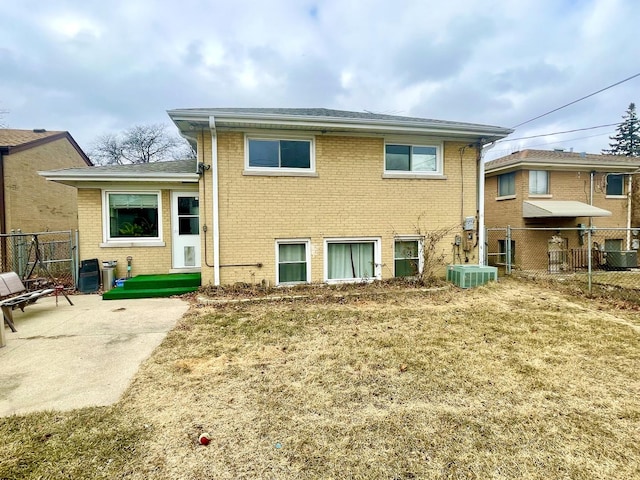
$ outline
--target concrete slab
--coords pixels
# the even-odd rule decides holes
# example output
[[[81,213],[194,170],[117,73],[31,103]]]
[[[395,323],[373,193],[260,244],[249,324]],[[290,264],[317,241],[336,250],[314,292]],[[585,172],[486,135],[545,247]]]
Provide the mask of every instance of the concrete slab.
[[[61,296],[56,307],[55,297],[46,297],[27,307],[24,312],[14,310],[14,321],[17,332],[5,329],[7,345],[0,349],[0,416],[46,410],[68,410],[89,406],[102,406],[114,403],[119,399],[141,364],[163,340],[168,332],[188,309],[188,302],[177,298],[159,298],[103,301],[100,295],[71,295],[73,307]]]

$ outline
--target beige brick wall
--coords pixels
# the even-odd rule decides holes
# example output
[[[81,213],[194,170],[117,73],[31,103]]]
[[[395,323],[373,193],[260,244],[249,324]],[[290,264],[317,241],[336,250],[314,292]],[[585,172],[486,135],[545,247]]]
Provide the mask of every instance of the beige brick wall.
[[[589,225],[589,217],[538,219],[522,219],[522,202],[528,200],[574,200],[590,204],[590,173],[586,171],[549,171],[549,197],[529,196],[529,170],[516,171],[515,187],[516,199],[497,200],[497,176],[490,176],[485,178],[485,223],[487,227],[533,227],[575,228],[579,223]],[[555,235],[565,239],[568,250],[585,248],[579,241],[579,236],[574,232],[562,231],[514,232],[512,238],[516,242],[515,267],[523,265],[530,269],[546,269],[548,265],[548,243],[551,237]],[[623,228],[627,226],[628,203],[626,198],[607,198],[605,174],[598,173],[594,175],[593,205],[611,212],[611,217],[593,217],[593,224],[600,229],[613,228]],[[488,243],[489,252],[498,252],[498,239],[505,236],[496,234],[489,234]],[[625,192],[628,184],[625,178]],[[626,233],[619,236],[626,238]]]
[[[590,173],[585,171],[549,171],[549,187],[550,197],[543,198],[529,195],[529,170],[516,171],[515,185],[517,198],[504,200],[497,200],[497,176],[490,176],[485,179],[485,223],[487,227],[504,227],[509,225],[513,227],[530,226],[537,226],[574,227],[579,223],[588,224],[589,219],[584,217],[573,219],[530,219],[525,221],[522,217],[522,202],[528,200],[574,200],[590,204]],[[627,227],[628,202],[626,198],[607,198],[605,174],[595,173],[594,181],[593,205],[611,212],[611,217],[593,217],[594,225],[601,228],[610,228]],[[628,184],[625,178],[625,191]]]
[[[461,158],[460,149],[465,143],[445,142],[444,147],[444,173],[448,179],[398,179],[382,178],[384,167],[384,140],[380,138],[352,137],[331,135],[317,136],[315,146],[317,177],[296,177],[243,175],[244,163],[244,135],[240,133],[219,132],[218,143],[221,283],[247,282],[254,283],[265,281],[273,284],[276,278],[275,239],[302,238],[311,240],[311,266],[312,282],[324,281],[324,239],[338,237],[381,237],[382,278],[392,277],[394,268],[394,236],[415,234],[417,226],[425,230],[455,228],[440,244],[438,250],[445,254],[447,262],[453,262],[453,237],[461,232],[462,216],[476,216],[476,154],[474,149],[466,149]],[[204,146],[205,162],[210,163],[211,139],[206,135],[200,143]],[[203,266],[203,284],[213,282],[213,268]],[[206,255],[209,263],[213,264],[213,245],[210,228]],[[263,267],[224,267],[229,264],[251,264],[262,263]],[[206,196],[206,218],[212,213],[212,204]],[[211,174],[206,176],[206,190],[212,192]],[[469,257],[470,262],[477,263],[477,254],[475,250]],[[464,206],[461,200],[464,184]]]
[[[86,163],[71,144],[64,138],[55,141],[4,156],[6,219],[7,231],[20,229],[24,232],[31,232],[65,230],[74,230],[78,228],[77,207],[77,192],[75,188],[46,180],[36,173],[40,170],[50,170],[75,167],[87,167]]]
[[[101,247],[103,240],[102,191],[98,189],[83,189],[78,189],[78,211],[80,238],[80,256],[81,260],[96,258],[101,261],[117,260],[116,276],[123,277],[127,274],[127,256],[132,256],[132,275],[168,273],[172,266],[170,210],[171,192],[167,189],[162,190],[161,198],[162,206],[162,229],[165,246],[157,247],[124,246],[120,247]],[[120,189],[124,190],[133,188],[129,186]]]
[[[516,177],[515,182],[516,195],[514,199],[498,199],[498,176],[493,176],[485,178],[485,226],[489,228],[494,227],[505,227],[506,225],[517,226],[521,226],[523,222],[522,215],[522,202],[523,196],[522,183],[523,171],[515,172]]]

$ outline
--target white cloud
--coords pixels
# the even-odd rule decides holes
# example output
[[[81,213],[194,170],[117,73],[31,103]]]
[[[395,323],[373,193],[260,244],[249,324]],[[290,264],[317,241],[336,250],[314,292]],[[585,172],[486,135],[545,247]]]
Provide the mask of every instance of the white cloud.
[[[430,0],[307,0],[257,1],[187,0],[159,4],[150,0],[98,2],[81,0],[35,1],[1,3],[0,14],[12,28],[0,30],[0,60],[3,66],[0,103],[9,113],[3,121],[16,128],[68,129],[83,147],[107,129],[117,131],[144,122],[169,122],[165,112],[169,108],[229,106],[323,107],[373,111],[508,126],[513,126],[640,71],[634,63],[640,52],[635,36],[640,3],[620,0],[465,0],[449,2]],[[639,78],[517,129],[518,136],[617,122],[631,101],[637,101]],[[607,136],[565,135],[515,143],[518,148],[545,143],[596,152],[608,145]]]

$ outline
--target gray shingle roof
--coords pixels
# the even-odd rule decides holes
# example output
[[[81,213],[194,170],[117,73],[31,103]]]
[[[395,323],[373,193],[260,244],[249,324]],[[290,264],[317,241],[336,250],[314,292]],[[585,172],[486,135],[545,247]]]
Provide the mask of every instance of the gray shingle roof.
[[[323,118],[349,119],[395,121],[411,122],[432,124],[437,123],[444,125],[459,125],[478,126],[478,124],[431,119],[416,117],[403,116],[375,113],[366,111],[362,112],[347,111],[321,108],[217,108],[195,108],[172,110],[169,112],[182,111],[187,111],[195,113],[209,114],[222,113],[251,114],[272,115],[306,117]]]
[[[550,165],[558,167],[574,167],[585,166],[595,168],[599,167],[620,168],[627,169],[640,168],[640,158],[614,155],[608,155],[548,150],[537,150],[527,149],[490,161],[485,164],[485,169],[486,173],[491,173],[492,171],[505,169],[509,167],[516,167],[524,165]]]
[[[513,131],[509,129],[489,125],[414,117],[392,115],[368,112],[358,112],[320,108],[193,108],[169,110],[168,114],[181,130],[189,131],[196,123],[202,127],[208,123],[209,116],[213,116],[216,120],[216,125],[228,125],[228,122],[250,124],[252,120],[259,120],[264,126],[271,122],[273,126],[287,124],[292,128],[294,123],[312,128],[319,125],[325,126],[330,125],[340,126],[344,128],[348,125],[350,129],[378,131],[389,129],[399,133],[404,130],[409,131],[426,133],[430,130],[434,132],[441,131],[456,132],[460,135],[478,135],[502,138]]]
[[[81,168],[75,168],[56,170],[57,173],[97,176],[112,176],[116,174],[119,176],[128,176],[132,177],[136,176],[154,174],[196,174],[196,159],[184,159],[180,160],[140,164],[112,165],[100,166],[95,166],[89,169]]]
[[[67,132],[59,131],[33,130],[13,129],[0,129],[0,146],[7,147],[13,147],[26,144],[32,142],[53,136],[62,136]]]

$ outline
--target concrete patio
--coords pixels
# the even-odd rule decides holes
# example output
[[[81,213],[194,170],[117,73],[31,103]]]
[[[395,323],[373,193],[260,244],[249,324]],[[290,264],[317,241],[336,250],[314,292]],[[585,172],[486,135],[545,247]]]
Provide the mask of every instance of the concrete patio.
[[[63,296],[58,297],[58,306],[54,296],[42,298],[35,304],[27,306],[24,312],[14,310],[15,333],[5,326],[7,345],[0,349],[0,416],[52,409],[67,410],[84,407],[109,405],[117,401],[129,384],[140,365],[164,339],[167,333],[188,309],[188,303],[178,298],[158,298],[103,301],[100,295],[75,295],[69,297],[75,305],[70,306]]]

